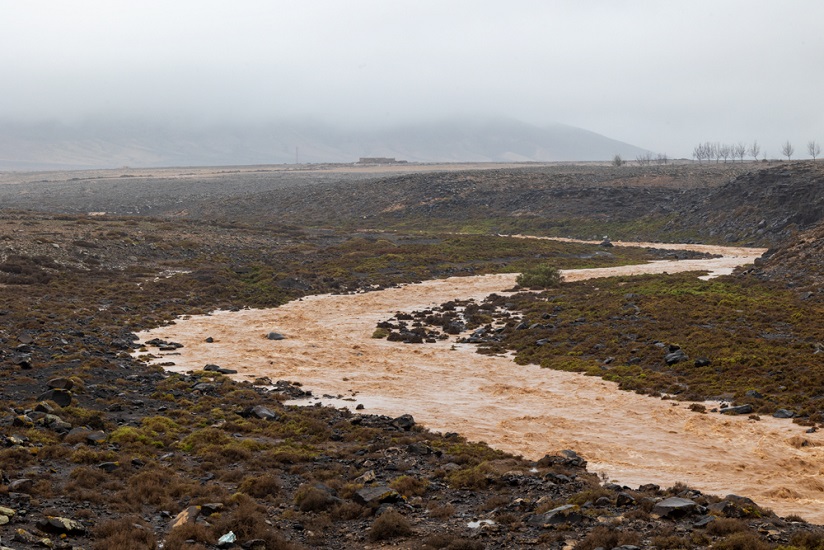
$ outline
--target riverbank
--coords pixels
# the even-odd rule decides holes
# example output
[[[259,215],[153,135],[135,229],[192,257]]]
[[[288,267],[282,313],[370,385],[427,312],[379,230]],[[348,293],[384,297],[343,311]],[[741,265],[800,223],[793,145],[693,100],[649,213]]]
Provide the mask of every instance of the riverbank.
[[[803,513],[809,520],[824,521],[824,513],[816,515],[822,503],[815,465],[824,455],[820,450],[824,439],[817,434],[804,434],[805,447],[797,443],[804,429],[787,421],[695,414],[686,405],[620,391],[615,384],[577,374],[517,365],[506,357],[476,355],[473,347],[446,342],[417,347],[370,338],[376,323],[402,310],[421,308],[455,299],[477,298],[513,287],[515,274],[442,279],[364,294],[310,296],[275,309],[222,312],[180,320],[176,324],[140,334],[141,341],[157,337],[184,344],[171,355],[159,354],[158,362],[175,362],[170,371],[197,370],[210,363],[238,370],[237,378],[249,380],[263,376],[299,381],[316,396],[339,396],[343,399],[321,398],[322,403],[365,408],[364,412],[397,416],[407,412],[431,429],[458,432],[473,440],[483,440],[493,447],[533,459],[563,448],[573,448],[587,458],[592,466],[617,482],[630,485],[653,482],[664,485],[682,482],[707,492],[744,494],[782,514]],[[567,281],[621,274],[656,273],[721,268],[750,262],[762,252],[737,249],[721,259],[663,262],[594,270],[564,271]],[[273,341],[265,337],[274,330],[287,338]]]

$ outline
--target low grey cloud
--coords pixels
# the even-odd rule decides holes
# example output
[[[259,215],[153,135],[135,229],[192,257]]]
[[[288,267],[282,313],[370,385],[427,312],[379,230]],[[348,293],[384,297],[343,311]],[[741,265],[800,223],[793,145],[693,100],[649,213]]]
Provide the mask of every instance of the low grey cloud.
[[[460,115],[512,117],[538,126],[557,122],[577,126],[672,156],[688,156],[698,141],[760,141],[771,156],[779,156],[779,143],[790,138],[800,151],[808,139],[824,140],[824,116],[820,105],[824,84],[824,35],[820,32],[824,3],[813,0],[785,2],[596,0],[592,1],[484,0],[346,1],[113,1],[95,0],[23,2],[0,0],[0,70],[3,76],[0,119],[77,121],[86,117],[137,117],[196,121],[260,121],[288,117],[305,117],[365,127]]]

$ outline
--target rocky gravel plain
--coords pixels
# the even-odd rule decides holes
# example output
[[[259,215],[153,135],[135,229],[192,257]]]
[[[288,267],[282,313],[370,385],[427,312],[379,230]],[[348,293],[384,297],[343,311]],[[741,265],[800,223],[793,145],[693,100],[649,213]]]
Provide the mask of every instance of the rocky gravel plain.
[[[569,449],[550,450],[544,459],[527,462],[450,433],[432,434],[409,417],[390,418],[324,407],[296,408],[282,403],[301,389],[292,381],[233,382],[214,368],[174,375],[134,359],[134,332],[218,308],[271,307],[309,293],[354,291],[413,280],[425,272],[501,270],[501,258],[483,258],[445,267],[442,260],[424,263],[419,270],[336,271],[338,261],[375,256],[369,241],[351,232],[356,223],[386,229],[386,223],[418,227],[423,219],[474,221],[490,214],[495,220],[540,220],[547,232],[555,219],[589,219],[596,225],[562,225],[607,234],[647,212],[660,212],[662,217],[638,233],[673,224],[656,238],[687,233],[714,239],[775,245],[774,253],[745,277],[768,279],[820,298],[820,169],[805,162],[779,166],[657,167],[641,169],[538,167],[347,180],[336,175],[322,181],[306,174],[307,185],[277,184],[268,172],[227,173],[201,180],[147,176],[28,182],[0,186],[0,397],[0,547],[88,549],[343,548],[818,548],[824,546],[824,531],[798,517],[780,518],[740,495],[705,495],[683,485],[626,487],[605,482],[586,470],[585,460]],[[415,233],[390,237],[439,246],[443,238]],[[738,202],[727,218],[709,214]]]

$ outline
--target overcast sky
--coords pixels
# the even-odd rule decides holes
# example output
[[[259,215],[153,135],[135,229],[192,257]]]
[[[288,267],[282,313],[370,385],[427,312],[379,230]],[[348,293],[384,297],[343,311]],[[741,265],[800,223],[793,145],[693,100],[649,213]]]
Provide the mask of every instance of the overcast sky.
[[[672,156],[690,156],[695,143],[706,140],[732,142],[758,140],[771,156],[778,157],[781,142],[790,139],[801,157],[810,138],[824,143],[824,4],[821,0],[678,0],[407,0],[236,0],[230,1],[0,0],[0,118],[77,120],[89,115],[259,120],[303,115],[336,122],[381,124],[458,115],[503,116],[538,125],[556,122],[577,126]]]

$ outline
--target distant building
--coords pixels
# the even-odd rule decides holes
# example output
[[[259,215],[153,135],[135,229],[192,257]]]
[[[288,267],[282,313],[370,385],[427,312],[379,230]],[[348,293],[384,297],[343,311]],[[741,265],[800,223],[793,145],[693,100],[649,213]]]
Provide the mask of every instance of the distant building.
[[[408,162],[404,160],[396,160],[395,158],[379,157],[361,157],[356,164],[372,165],[389,164],[404,164]]]

